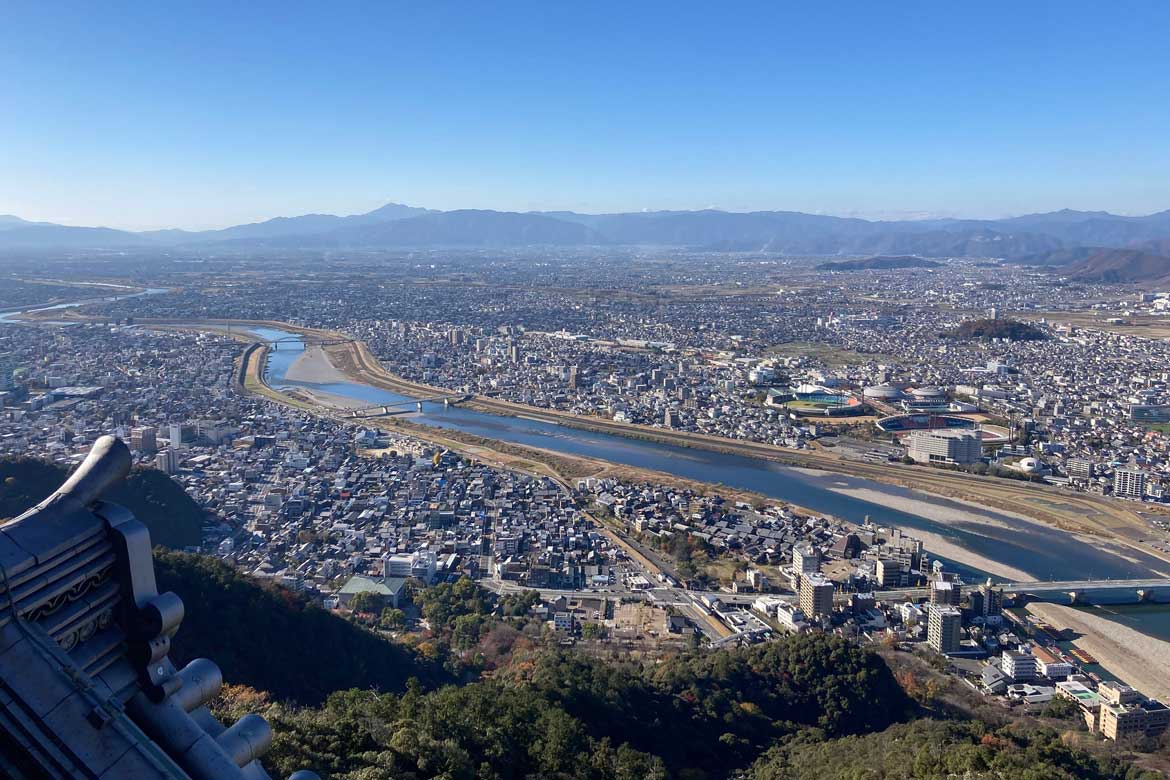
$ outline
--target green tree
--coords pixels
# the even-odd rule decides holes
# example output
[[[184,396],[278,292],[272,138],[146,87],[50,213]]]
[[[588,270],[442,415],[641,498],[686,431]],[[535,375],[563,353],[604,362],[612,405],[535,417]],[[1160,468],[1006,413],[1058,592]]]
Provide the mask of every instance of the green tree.
[[[363,591],[354,595],[351,599],[348,605],[353,612],[358,613],[378,613],[382,608],[383,599],[381,595],[371,591]]]
[[[397,630],[402,628],[405,624],[406,617],[404,612],[400,609],[389,607],[384,607],[380,615],[379,626],[385,630]]]

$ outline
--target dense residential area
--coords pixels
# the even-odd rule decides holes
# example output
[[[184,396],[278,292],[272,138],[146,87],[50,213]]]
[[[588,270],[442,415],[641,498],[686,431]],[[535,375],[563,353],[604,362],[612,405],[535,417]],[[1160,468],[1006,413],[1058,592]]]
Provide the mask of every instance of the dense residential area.
[[[301,306],[295,319],[272,309],[272,301],[301,294],[278,285],[263,297],[247,284],[217,288],[215,302],[189,288],[102,302],[65,314],[69,327],[36,322],[5,328],[1,446],[5,456],[75,466],[98,435],[113,433],[128,442],[139,470],[165,476],[193,505],[175,546],[221,561],[226,570],[174,559],[186,587],[208,592],[208,581],[272,589],[386,647],[395,687],[415,675],[430,693],[393,704],[324,696],[327,686],[370,685],[377,672],[340,672],[317,684],[297,654],[278,661],[308,686],[282,684],[264,664],[226,649],[240,678],[277,697],[238,689],[221,707],[259,707],[289,730],[275,760],[332,765],[340,776],[376,765],[433,766],[418,749],[381,745],[378,759],[325,754],[303,741],[326,723],[421,717],[457,727],[427,707],[450,706],[436,686],[462,680],[464,697],[495,696],[543,684],[534,668],[590,676],[604,657],[620,664],[628,686],[661,685],[663,659],[694,672],[696,659],[772,657],[777,648],[855,647],[889,676],[879,705],[895,715],[879,724],[830,728],[829,735],[910,728],[955,750],[991,739],[1008,751],[1044,742],[1053,724],[1078,735],[1101,777],[1109,777],[1110,743],[1153,752],[1170,724],[1163,685],[1145,675],[1140,686],[1119,682],[1055,615],[978,569],[979,559],[940,544],[936,530],[916,531],[854,510],[843,517],[743,490],[631,469],[577,465],[568,480],[540,464],[540,450],[515,447],[508,465],[476,440],[432,435],[413,403],[371,418],[336,400],[343,351],[267,341],[244,321],[284,322],[360,336],[391,374],[433,387],[575,415],[822,453],[900,470],[952,468],[1158,504],[1162,432],[1154,421],[1164,377],[1150,356],[1110,331],[1040,322],[1034,341],[955,339],[946,314],[916,332],[933,347],[907,340],[906,316],[869,302],[862,317],[825,313],[843,304],[829,283],[782,306],[765,331],[734,324],[764,300],[705,301],[714,325],[691,331],[625,318],[620,300],[597,299],[592,328],[604,314],[606,343],[522,324],[485,326],[469,323],[469,301],[443,303],[464,318],[451,324],[373,318],[386,296],[364,297],[357,282],[345,306]],[[744,733],[719,738],[759,759],[712,763],[626,731],[607,737],[578,724],[598,757],[585,776],[672,776],[684,766],[705,767],[710,776],[796,777],[809,755]],[[962,306],[1028,308],[1025,273],[1010,289],[960,284]],[[1088,403],[1073,379],[1103,368],[1126,374],[1122,404],[1097,389]],[[939,729],[917,725],[954,699],[979,725]],[[580,310],[546,295],[530,301],[534,326]],[[564,748],[518,760],[515,771],[566,771]],[[557,697],[527,728],[545,729],[545,718],[585,717]],[[874,287],[906,295],[923,283],[895,270]],[[1058,343],[1068,372],[1031,373]],[[226,327],[192,325],[238,306],[245,315]],[[820,343],[785,358],[786,338]],[[430,297],[477,295],[442,286],[427,288]],[[1116,456],[1088,437],[1111,430]],[[1083,306],[1092,287],[1069,292],[1066,305]],[[973,279],[979,268],[960,262],[946,272]],[[1157,551],[1159,518],[1151,514],[1148,549]],[[969,766],[1008,760],[998,747]],[[268,350],[259,370],[249,366],[257,342]],[[466,356],[478,356],[466,376],[453,374]],[[526,377],[539,377],[539,393],[520,392]],[[380,741],[365,725],[346,738]],[[950,421],[946,427],[914,427],[921,418]],[[753,357],[754,346],[776,342],[768,357]],[[688,302],[668,301],[668,324]],[[258,392],[251,370],[277,387]],[[566,260],[566,278],[590,272]],[[1069,354],[1070,343],[1086,350],[1083,364]],[[339,648],[366,641],[338,634]],[[752,334],[727,341],[729,329]]]

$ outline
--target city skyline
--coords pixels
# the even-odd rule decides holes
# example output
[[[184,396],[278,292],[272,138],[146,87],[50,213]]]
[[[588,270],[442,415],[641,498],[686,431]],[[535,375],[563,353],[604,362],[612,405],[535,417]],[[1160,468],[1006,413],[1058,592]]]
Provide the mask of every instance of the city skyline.
[[[1160,43],[1170,10],[1153,2],[1121,11],[1086,3],[984,6],[968,11],[911,3],[893,9],[854,4],[830,10],[758,7],[738,14],[662,6],[569,8],[517,5],[473,15],[451,5],[306,11],[290,17],[265,4],[193,12],[75,7],[49,20],[34,6],[10,9],[0,39],[0,65],[15,76],[0,87],[9,116],[0,132],[0,210],[29,220],[130,229],[205,229],[315,212],[358,214],[392,200],[440,209],[485,208],[508,211],[787,210],[870,218],[929,216],[992,218],[1070,208],[1144,215],[1170,206],[1170,151],[1161,138],[1170,115],[1170,57]]]

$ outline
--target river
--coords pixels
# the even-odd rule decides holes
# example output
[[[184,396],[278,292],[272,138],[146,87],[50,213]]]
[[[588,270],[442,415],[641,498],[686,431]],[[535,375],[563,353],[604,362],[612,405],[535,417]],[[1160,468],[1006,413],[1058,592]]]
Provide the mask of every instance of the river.
[[[408,415],[412,421],[533,447],[670,473],[686,479],[719,484],[756,492],[821,513],[859,523],[868,515],[874,522],[934,536],[974,554],[1028,573],[1037,580],[1124,579],[1147,577],[1170,569],[1170,564],[1140,552],[1111,550],[1085,543],[1060,530],[1011,515],[863,479],[788,467],[766,460],[657,443],[572,428],[533,419],[500,416],[458,407],[445,408],[441,403],[424,403],[423,413]],[[304,351],[303,342],[281,342],[276,351],[270,351],[264,378],[274,389],[304,387],[375,405],[405,401],[408,397],[355,382],[312,383],[286,380],[288,368]],[[952,516],[962,513],[979,520],[950,519],[945,522],[840,492],[860,490],[889,496],[893,504],[909,500],[928,503]],[[933,555],[970,582],[988,576],[986,571]],[[294,333],[268,328],[251,329],[265,341],[296,337]]]
[[[1121,624],[1127,625],[1136,630],[1159,639],[1170,642],[1170,604],[1155,603],[1114,605],[1110,604],[1076,607],[1079,609]]]
[[[18,316],[38,312],[62,310],[92,304],[109,302],[165,293],[168,288],[149,288],[133,293],[106,295],[81,300],[34,306],[0,313],[0,323],[22,323]],[[73,324],[67,321],[53,322],[55,321],[36,320],[34,324],[52,324],[56,325]],[[90,283],[94,286],[115,287],[121,286],[101,283]]]

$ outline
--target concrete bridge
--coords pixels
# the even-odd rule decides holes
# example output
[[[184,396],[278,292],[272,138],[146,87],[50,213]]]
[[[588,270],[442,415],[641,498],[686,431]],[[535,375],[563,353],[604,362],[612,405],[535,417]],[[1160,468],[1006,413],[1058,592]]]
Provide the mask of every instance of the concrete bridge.
[[[424,403],[435,403],[442,402],[446,408],[452,404],[467,400],[470,396],[466,394],[452,393],[414,399],[406,399],[402,401],[351,409],[347,410],[350,418],[368,418],[386,416],[406,412],[411,405],[415,406],[417,411],[421,412]]]
[[[1044,601],[1057,601],[1070,604],[1086,603],[1101,604],[1117,604],[1151,602],[1170,603],[1170,578],[1148,578],[1127,580],[1097,580],[1007,583],[1003,585],[1005,593],[1027,594]]]
[[[1170,603],[1170,578],[1148,578],[1127,580],[1030,581],[998,583],[1005,593],[1020,596],[1030,596],[1037,600],[1068,604],[1120,604],[1149,602]],[[875,594],[880,598],[886,600],[913,599],[929,597],[928,588],[906,588],[880,591]]]

